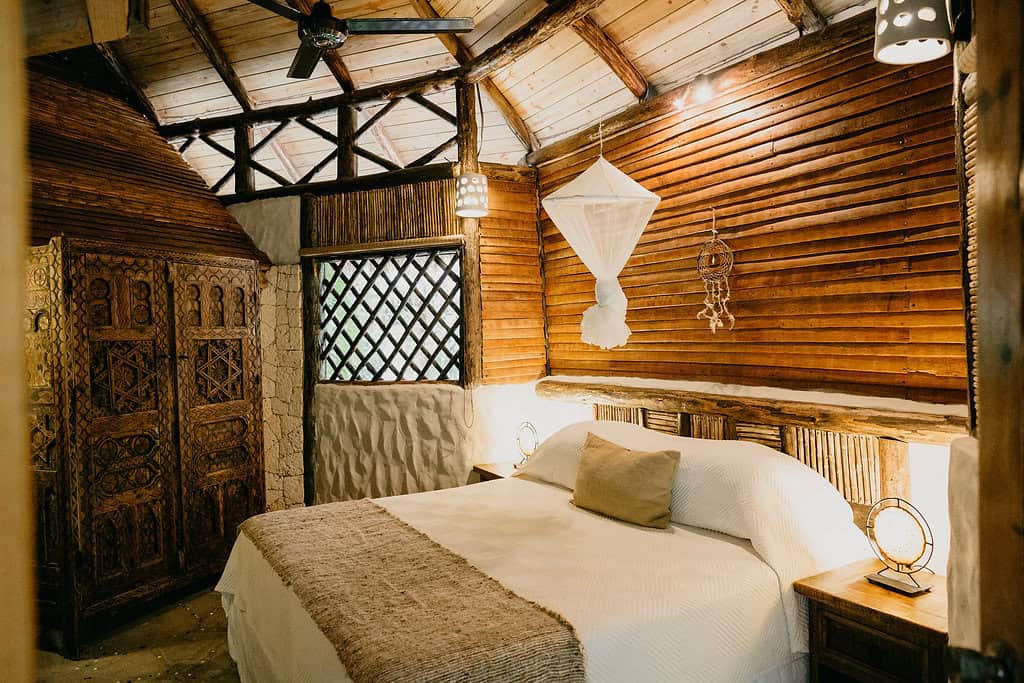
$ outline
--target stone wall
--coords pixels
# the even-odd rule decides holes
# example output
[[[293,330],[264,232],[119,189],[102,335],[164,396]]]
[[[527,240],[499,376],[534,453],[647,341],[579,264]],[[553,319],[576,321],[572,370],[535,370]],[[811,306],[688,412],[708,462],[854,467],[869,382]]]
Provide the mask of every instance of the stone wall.
[[[275,510],[304,505],[303,481],[302,366],[302,320],[300,267],[295,264],[270,267],[261,290],[261,333],[263,381],[264,448],[267,510]]]

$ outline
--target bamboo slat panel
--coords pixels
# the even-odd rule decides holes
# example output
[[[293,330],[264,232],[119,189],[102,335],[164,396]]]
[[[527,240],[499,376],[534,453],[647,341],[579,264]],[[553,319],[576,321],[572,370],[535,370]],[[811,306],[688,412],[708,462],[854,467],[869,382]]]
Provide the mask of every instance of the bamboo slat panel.
[[[38,246],[57,235],[184,251],[249,258],[263,258],[245,232],[208,189],[205,182],[155,130],[150,122],[124,102],[34,68],[30,73],[29,86],[30,99],[29,148],[32,184],[31,209],[31,241]]]
[[[688,437],[719,440],[731,439],[756,442],[786,453],[821,475],[833,485],[854,508],[858,521],[862,523],[867,508],[884,496],[908,496],[909,477],[906,444],[865,434],[843,433],[791,425],[782,426],[735,422],[726,416],[678,413],[595,403],[595,419],[626,422],[668,433],[679,434],[670,427],[690,423]]]
[[[978,106],[973,100],[966,107],[963,114],[963,127],[961,138],[966,193],[964,215],[965,219],[963,248],[965,296],[967,336],[970,346],[968,358],[968,370],[971,383],[971,403],[972,423],[976,424],[977,416],[976,398],[978,394],[978,378],[974,366],[978,357],[978,342],[976,334],[978,307],[978,271],[977,262],[978,240],[977,217],[977,180]]]
[[[314,247],[326,247],[458,235],[462,233],[461,226],[454,212],[455,178],[442,179],[366,190],[311,197],[308,203],[308,219],[313,227]]]
[[[527,382],[546,375],[546,349],[539,237],[537,231],[537,187],[532,170],[521,177],[495,179],[496,172],[491,168],[489,186],[489,215],[480,220],[480,245],[483,324],[483,382],[490,384]]]
[[[625,347],[607,352],[583,344],[579,337],[582,312],[593,303],[593,279],[545,213],[541,218],[550,373],[696,379],[831,390],[944,402],[965,400],[966,360],[961,283],[959,190],[955,169],[955,123],[949,60],[899,69],[874,62],[869,22],[861,22],[864,30],[838,32],[838,40],[805,50],[789,50],[800,62],[778,61],[771,51],[730,69],[748,78],[721,82],[719,95],[709,103],[651,117],[604,140],[604,157],[663,198],[620,278],[629,301],[627,321],[634,333]],[[696,270],[696,255],[708,236],[714,207],[720,232],[736,253],[730,308],[737,318],[736,329],[712,334],[696,316],[706,296]],[[544,161],[539,167],[541,196],[549,194],[592,164],[598,150],[591,145]]]

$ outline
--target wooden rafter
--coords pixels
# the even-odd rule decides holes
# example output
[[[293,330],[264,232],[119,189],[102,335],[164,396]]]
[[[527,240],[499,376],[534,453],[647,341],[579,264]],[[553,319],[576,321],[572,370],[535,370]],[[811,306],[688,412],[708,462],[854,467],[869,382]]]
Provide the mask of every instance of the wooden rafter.
[[[557,32],[569,26],[599,5],[602,0],[565,0],[549,5],[525,25],[462,67],[442,70],[416,77],[297,104],[279,105],[241,114],[215,117],[161,127],[161,132],[166,138],[189,135],[193,130],[207,131],[224,130],[236,125],[276,121],[286,118],[326,112],[342,106],[384,101],[407,96],[413,93],[423,94],[451,88],[460,80],[472,83],[478,82],[498,69],[505,67],[518,57],[535,48]]]
[[[355,91],[355,86],[351,74],[338,51],[334,50],[326,50],[322,58],[344,93],[351,93]],[[390,137],[382,126],[374,124],[368,130],[377,143],[384,151],[390,161],[398,166],[402,165],[401,157]],[[309,0],[288,0],[288,4],[306,14],[311,12],[313,3]],[[364,120],[366,119],[360,112],[359,119]]]
[[[475,58],[467,65],[465,77],[470,82],[477,82],[496,70],[506,67],[518,58],[544,42],[560,31],[584,17],[601,4],[602,0],[556,0],[544,8],[526,24]]]
[[[823,29],[827,26],[827,21],[814,4],[813,0],[775,0],[786,14],[789,21],[797,27],[801,34],[809,33]]]
[[[649,99],[654,93],[654,89],[646,78],[612,38],[607,33],[591,16],[587,15],[573,23],[572,27],[579,37],[585,41],[611,70],[636,97],[641,100]]]
[[[232,66],[226,54],[216,39],[208,25],[191,0],[170,0],[172,4],[191,34],[234,97],[243,112],[251,112],[255,109],[251,98],[246,88]],[[298,172],[277,140],[275,139],[269,142],[268,146],[282,165],[292,182],[298,180]]]
[[[540,142],[491,77],[486,77],[479,81],[480,88],[484,91],[502,115],[515,135],[529,152],[539,148]],[[469,49],[456,34],[440,34],[436,36],[452,55],[460,66],[465,66],[471,62],[473,57]],[[440,16],[434,8],[429,0],[411,0],[411,4],[419,15],[426,18],[439,18]]]
[[[131,96],[133,100],[132,104],[139,108],[145,116],[155,124],[159,123],[154,107],[144,91],[137,84],[109,44],[101,43],[95,45],[95,49],[119,83]]]

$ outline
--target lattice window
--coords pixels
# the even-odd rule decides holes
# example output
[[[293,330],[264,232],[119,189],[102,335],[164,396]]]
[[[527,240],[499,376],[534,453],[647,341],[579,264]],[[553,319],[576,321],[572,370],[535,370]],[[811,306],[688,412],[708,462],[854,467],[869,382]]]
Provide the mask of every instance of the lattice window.
[[[320,381],[406,382],[411,381],[461,381],[463,359],[461,252],[458,248],[441,248],[400,253],[349,256],[320,262],[321,360]]]

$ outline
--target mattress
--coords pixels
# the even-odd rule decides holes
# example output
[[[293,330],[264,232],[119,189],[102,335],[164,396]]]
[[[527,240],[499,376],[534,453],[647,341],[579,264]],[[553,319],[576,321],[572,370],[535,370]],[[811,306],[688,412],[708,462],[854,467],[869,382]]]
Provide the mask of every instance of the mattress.
[[[664,530],[639,528],[575,508],[569,501],[571,492],[558,487],[519,479],[508,479],[458,488],[377,500],[390,512],[464,558],[524,598],[546,606],[567,618],[575,627],[584,649],[588,681],[754,681],[766,683],[806,680],[805,660],[791,653],[777,575],[754,552],[749,543],[715,533],[677,526]],[[349,681],[332,645],[252,543],[242,535],[236,543],[218,587],[229,622],[229,647],[243,681]]]

